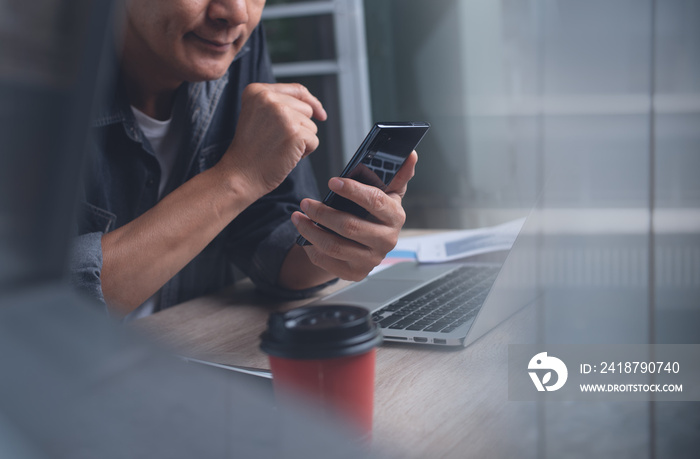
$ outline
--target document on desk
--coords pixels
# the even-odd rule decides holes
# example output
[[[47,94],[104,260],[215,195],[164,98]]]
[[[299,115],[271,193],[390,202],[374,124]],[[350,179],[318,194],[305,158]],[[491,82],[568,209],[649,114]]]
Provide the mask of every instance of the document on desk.
[[[422,263],[434,263],[447,262],[470,256],[504,250],[510,250],[525,221],[525,217],[496,226],[469,230],[455,231],[423,236],[418,242],[416,249],[416,259]]]
[[[520,218],[500,225],[469,230],[451,231],[425,235],[400,238],[395,248],[387,256],[385,260],[373,273],[378,272],[380,267],[387,267],[399,261],[416,260],[422,263],[435,263],[446,262],[474,255],[503,250],[509,250],[513,244],[524,223],[525,218]]]

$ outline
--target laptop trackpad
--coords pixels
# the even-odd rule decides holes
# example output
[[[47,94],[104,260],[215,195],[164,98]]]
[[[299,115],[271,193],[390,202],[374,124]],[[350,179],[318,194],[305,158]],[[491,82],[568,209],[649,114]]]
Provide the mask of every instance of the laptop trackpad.
[[[369,278],[361,282],[322,299],[320,303],[327,304],[332,304],[336,303],[354,305],[367,307],[371,309],[381,306],[393,299],[399,297],[416,286],[415,281],[393,280],[374,280]]]

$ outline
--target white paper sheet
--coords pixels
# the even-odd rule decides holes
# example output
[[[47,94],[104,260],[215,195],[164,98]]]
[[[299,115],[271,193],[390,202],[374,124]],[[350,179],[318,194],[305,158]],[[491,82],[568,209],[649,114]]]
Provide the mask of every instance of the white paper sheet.
[[[424,236],[417,241],[416,254],[417,260],[422,263],[434,263],[445,262],[479,254],[503,250],[510,250],[526,218],[522,218],[495,226],[471,230],[453,231]]]
[[[450,231],[424,235],[400,238],[396,246],[386,257],[369,275],[375,274],[398,262],[416,260],[422,263],[433,263],[446,262],[474,255],[503,250],[509,250],[513,244],[524,223],[525,218],[521,218],[500,225],[469,230]]]

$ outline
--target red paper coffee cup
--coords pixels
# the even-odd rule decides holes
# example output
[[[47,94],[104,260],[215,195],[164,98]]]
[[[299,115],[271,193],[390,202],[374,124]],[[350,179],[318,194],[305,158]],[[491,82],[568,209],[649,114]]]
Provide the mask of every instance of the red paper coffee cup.
[[[261,336],[261,348],[269,357],[276,394],[299,396],[315,403],[324,412],[344,418],[359,429],[360,433],[369,436],[372,428],[375,362],[375,349],[382,341],[381,333],[372,320],[367,309],[353,306],[327,306],[303,307],[283,313],[272,313],[268,321],[268,328]]]

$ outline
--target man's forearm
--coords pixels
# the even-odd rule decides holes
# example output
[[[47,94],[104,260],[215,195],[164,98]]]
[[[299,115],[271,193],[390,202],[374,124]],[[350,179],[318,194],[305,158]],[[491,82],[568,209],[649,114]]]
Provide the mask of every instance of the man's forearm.
[[[336,276],[313,264],[302,247],[294,244],[288,253],[281,268],[278,281],[279,286],[291,290],[301,290],[318,286],[336,278]]]
[[[239,214],[256,199],[248,195],[245,189],[232,186],[214,168],[199,174],[165,197],[158,205],[131,222],[102,236],[103,264],[101,278],[103,295],[110,309],[119,314],[126,314],[136,308],[152,295],[197,255]]]

